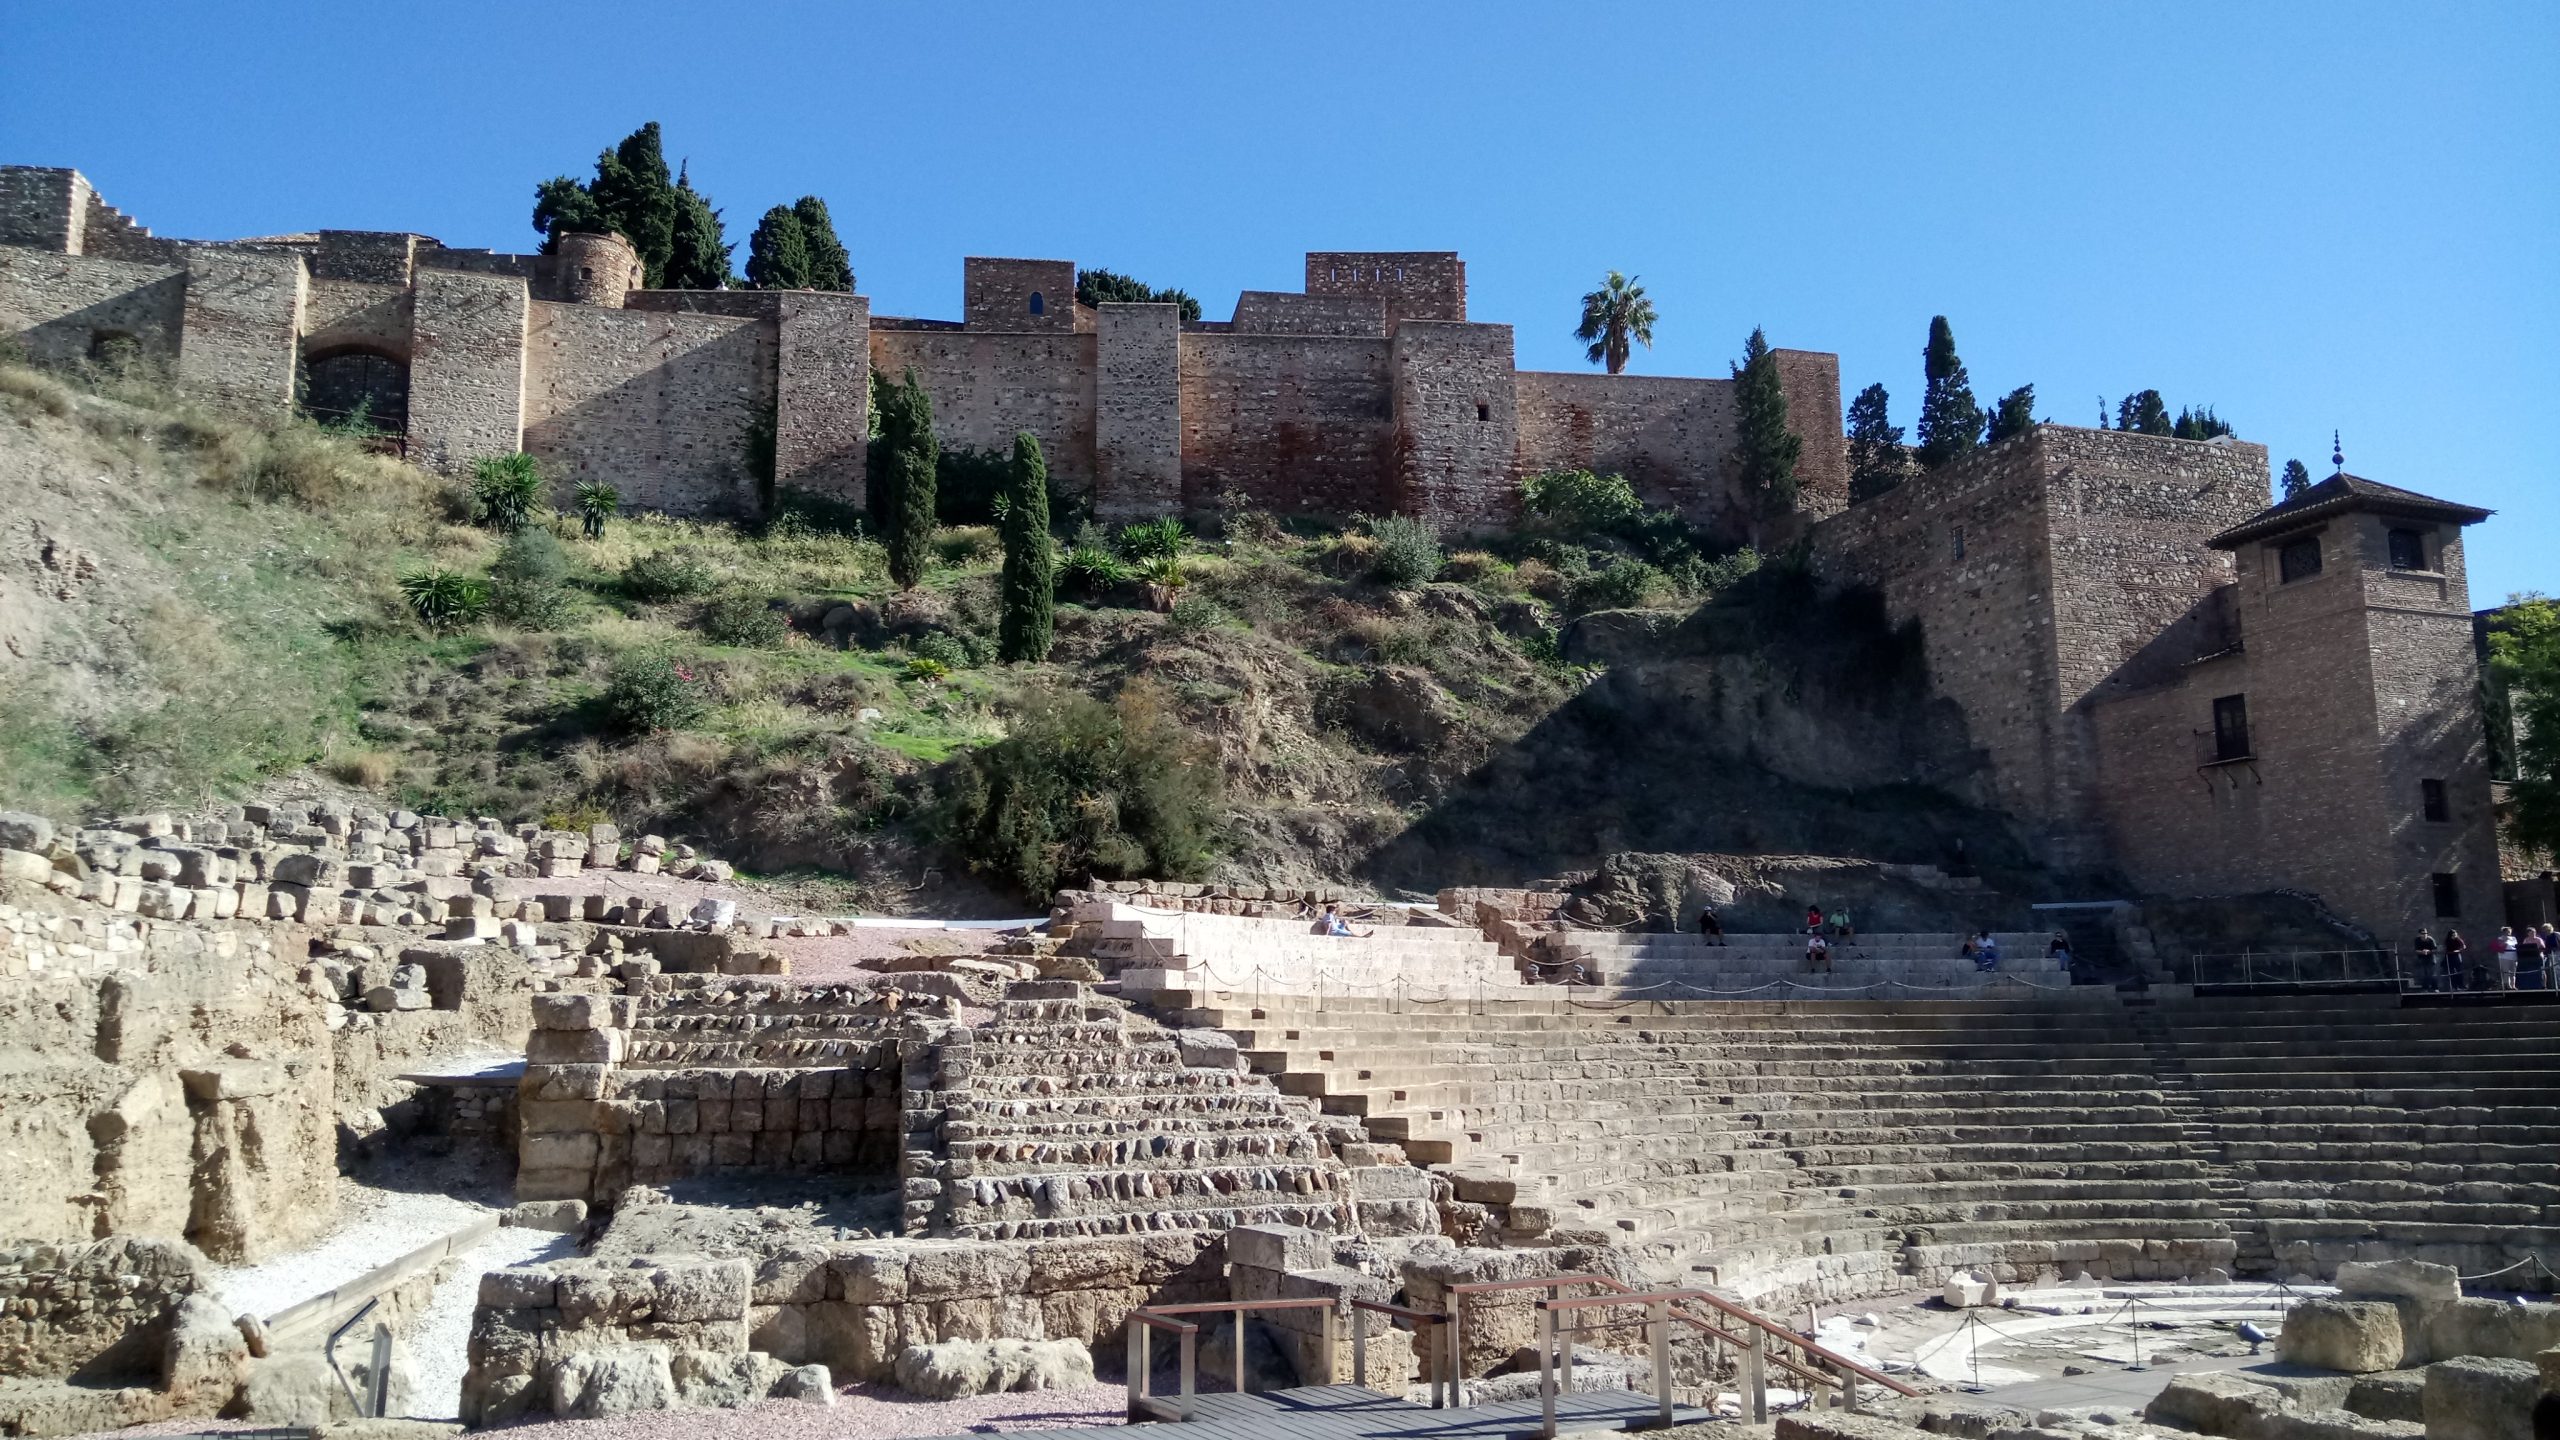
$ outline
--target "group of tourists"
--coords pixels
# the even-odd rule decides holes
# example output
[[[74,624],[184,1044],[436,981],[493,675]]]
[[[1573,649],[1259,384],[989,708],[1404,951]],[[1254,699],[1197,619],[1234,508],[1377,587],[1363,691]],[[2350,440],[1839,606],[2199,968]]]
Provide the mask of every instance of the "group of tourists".
[[[2560,990],[2560,935],[2551,923],[2502,928],[2486,948],[2474,948],[2457,929],[2448,929],[2441,945],[2430,928],[2421,928],[2413,942],[2415,961],[2411,978],[2420,989],[2447,991]]]

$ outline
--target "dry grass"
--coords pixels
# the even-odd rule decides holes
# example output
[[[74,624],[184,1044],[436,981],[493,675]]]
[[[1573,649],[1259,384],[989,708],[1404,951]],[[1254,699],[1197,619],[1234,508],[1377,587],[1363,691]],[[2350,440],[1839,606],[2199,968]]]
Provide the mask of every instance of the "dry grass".
[[[331,756],[323,767],[328,774],[345,784],[376,792],[385,791],[399,771],[396,757],[385,752],[366,750],[362,751],[342,751]]]

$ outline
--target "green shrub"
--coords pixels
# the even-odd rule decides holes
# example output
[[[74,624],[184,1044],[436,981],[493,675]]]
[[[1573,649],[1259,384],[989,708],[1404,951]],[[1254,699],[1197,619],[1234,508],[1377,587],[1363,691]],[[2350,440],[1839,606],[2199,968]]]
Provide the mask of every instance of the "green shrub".
[[[1428,582],[1437,576],[1445,558],[1435,533],[1420,520],[1400,515],[1387,515],[1366,522],[1369,535],[1378,543],[1371,574],[1381,582],[1395,588],[1408,588]]]
[[[1527,513],[1573,533],[1605,533],[1638,518],[1645,510],[1623,475],[1597,475],[1587,470],[1544,472],[1522,480],[1522,506]]]
[[[1571,607],[1577,611],[1639,608],[1660,597],[1669,587],[1666,577],[1653,566],[1634,559],[1618,559],[1602,570],[1588,574],[1572,582],[1569,593]]]
[[[780,648],[786,641],[790,632],[787,618],[763,599],[745,594],[716,598],[704,606],[699,622],[700,630],[714,643],[741,648],[762,649]]]
[[[945,662],[935,658],[919,656],[908,660],[904,671],[906,679],[931,684],[938,684],[949,676],[952,668]]]
[[[588,538],[601,538],[606,521],[619,511],[620,499],[617,487],[601,481],[581,481],[574,489],[574,506],[582,521],[582,533]]]
[[[1199,596],[1186,596],[1175,601],[1168,615],[1169,624],[1176,630],[1196,633],[1216,628],[1228,618],[1227,612],[1214,602]]]
[[[1090,599],[1099,598],[1132,578],[1130,568],[1108,550],[1079,544],[1060,559],[1058,567],[1058,585],[1063,590]]]
[[[547,630],[562,628],[576,612],[575,599],[565,586],[530,580],[494,578],[488,584],[489,611],[498,619],[522,629]]]
[[[858,539],[867,533],[870,524],[863,510],[838,498],[796,487],[782,487],[766,522],[767,535],[794,540],[824,534],[840,535]]]
[[[998,533],[988,525],[950,526],[937,532],[934,541],[936,553],[944,564],[958,568],[965,568],[1001,558],[1002,546]]]
[[[910,642],[908,647],[915,656],[937,663],[946,672],[970,667],[977,662],[972,650],[961,638],[947,632],[937,630],[927,632]]]
[[[472,500],[478,521],[492,529],[508,532],[518,531],[528,522],[542,499],[544,484],[537,462],[531,455],[521,452],[508,455],[484,457],[473,465]]]
[[[503,544],[490,569],[491,579],[529,582],[555,586],[565,583],[571,571],[571,562],[566,551],[547,529],[532,527],[517,531]]]
[[[641,734],[682,727],[700,717],[706,707],[702,686],[690,668],[663,654],[629,656],[615,667],[602,698],[603,717],[612,728],[624,734]]]
[[[716,587],[719,576],[709,561],[695,552],[681,547],[653,552],[633,559],[623,573],[624,588],[632,597],[647,602],[662,602],[701,596]]]
[[[421,621],[435,628],[448,629],[476,621],[484,615],[489,605],[489,587],[479,578],[438,568],[406,575],[398,582],[411,610]]]
[[[1215,826],[1223,801],[1219,769],[1212,754],[1169,714],[1156,690],[1135,682],[1111,705],[1071,692],[1044,697],[1015,719],[1008,738],[962,756],[949,770],[937,825],[943,840],[978,872],[1043,898],[1065,881],[1091,876],[1179,878],[1200,874],[1216,855]]]
[[[1137,563],[1179,556],[1188,538],[1187,530],[1179,517],[1165,516],[1154,520],[1132,523],[1121,528],[1113,541],[1114,549],[1124,558]]]

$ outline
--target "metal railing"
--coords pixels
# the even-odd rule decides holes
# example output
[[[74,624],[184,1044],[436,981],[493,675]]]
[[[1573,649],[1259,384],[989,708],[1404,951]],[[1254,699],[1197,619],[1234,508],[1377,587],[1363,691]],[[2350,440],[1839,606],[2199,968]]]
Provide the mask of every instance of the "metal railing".
[[[1193,1400],[1197,1392],[1197,1343],[1200,1326],[1175,1317],[1197,1314],[1232,1314],[1232,1381],[1234,1393],[1247,1394],[1244,1319],[1252,1311],[1321,1310],[1325,1384],[1331,1384],[1339,1302],[1331,1297],[1253,1301],[1217,1301],[1145,1306],[1131,1313],[1128,1335],[1127,1405],[1131,1421],[1193,1419]],[[1172,1398],[1150,1395],[1152,1335],[1158,1328],[1179,1337],[1179,1393]]]
[[[1367,1388],[1367,1324],[1363,1318],[1364,1312],[1388,1316],[1391,1328],[1402,1322],[1423,1339],[1422,1354],[1437,1358],[1442,1352],[1436,1347],[1436,1338],[1428,1335],[1428,1327],[1448,1323],[1449,1316],[1383,1302],[1355,1299],[1350,1299],[1353,1352],[1353,1384]],[[1450,1366],[1436,1362],[1431,1365],[1432,1409],[1444,1409],[1444,1392],[1452,1373]]]
[[[2336,950],[2271,950],[2189,955],[2179,968],[2181,981],[2198,986],[2278,987],[2308,989],[2353,987],[2376,988],[2411,988],[2416,979],[2405,970],[2406,962],[2388,950],[2340,949]]]

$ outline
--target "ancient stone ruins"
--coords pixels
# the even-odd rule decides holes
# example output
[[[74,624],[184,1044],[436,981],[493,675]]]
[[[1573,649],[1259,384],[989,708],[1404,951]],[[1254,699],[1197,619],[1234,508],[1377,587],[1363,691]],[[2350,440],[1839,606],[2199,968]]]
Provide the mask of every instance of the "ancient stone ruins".
[[[2137,896],[2267,896],[2328,969],[2217,970],[2199,940],[2240,924],[2200,900],[2029,905],[1954,867],[1781,856],[1592,856],[1593,869],[1400,905],[1302,888],[1095,882],[1000,930],[778,912],[718,859],[664,837],[391,811],[313,791],[209,812],[0,822],[0,1436],[225,1417],[271,1428],[418,1418],[472,1427],[661,1410],[1124,1386],[1133,1416],[1196,1415],[1223,1393],[1355,1382],[1416,1405],[1437,1396],[1625,1419],[1721,1415],[1814,1440],[2087,1435],[2141,1423],[2251,1440],[2521,1440],[2560,1423],[2560,1009],[2550,991],[2422,991],[2388,953],[2422,924],[2493,934],[2504,911],[2461,536],[2485,511],[2342,473],[2270,508],[2264,448],[2045,425],[1850,506],[1832,356],[1784,352],[1790,417],[1807,438],[1803,498],[1777,524],[1824,583],[1873,587],[1981,759],[1977,794],[2062,870],[2123,876]],[[769,426],[781,482],[858,500],[872,368],[915,369],[959,442],[1034,430],[1102,514],[1399,509],[1453,529],[1493,522],[1527,468],[1619,468],[1701,526],[1738,523],[1728,382],[1518,373],[1507,327],[1469,320],[1456,256],[1310,254],[1304,294],[1246,294],[1231,321],[1184,325],[1171,306],[1077,306],[1067,262],[970,260],[964,321],[875,318],[857,295],[645,291],[619,237],[574,237],[546,257],[449,250],[422,236],[336,232],[210,244],[152,238],[67,170],[0,168],[0,334],[41,362],[133,350],[213,407],[280,415],[313,386],[362,396],[423,464],[526,451],[661,510],[752,510],[747,442]],[[2144,1346],[2217,1362],[2139,1393],[2003,1408],[1999,1387],[2148,1374]],[[1816,954],[1797,919],[1808,896],[1856,910]]]

